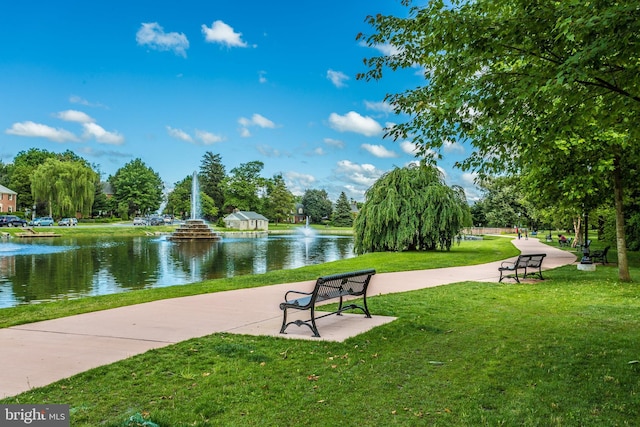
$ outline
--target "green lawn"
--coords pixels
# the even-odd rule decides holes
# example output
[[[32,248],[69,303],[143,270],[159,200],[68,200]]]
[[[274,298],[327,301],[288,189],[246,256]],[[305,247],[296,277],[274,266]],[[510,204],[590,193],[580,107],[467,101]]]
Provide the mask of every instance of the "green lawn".
[[[2,403],[68,403],[71,407],[71,426],[141,426],[128,418],[148,421],[147,426],[282,426],[286,425],[437,426],[635,426],[640,418],[640,289],[637,284],[618,283],[616,266],[598,266],[596,272],[583,272],[570,265],[545,273],[546,280],[529,284],[467,282],[411,292],[371,297],[368,303],[373,314],[396,316],[398,320],[341,343],[289,340],[280,338],[217,334],[159,349],[6,399]],[[632,253],[632,276],[639,277],[638,253]],[[382,267],[400,254],[387,254],[376,261]],[[485,242],[492,253],[501,240]],[[464,256],[451,252],[451,261]]]
[[[507,238],[488,238],[482,241],[466,241],[461,245],[452,247],[451,252],[374,253],[343,260],[291,270],[282,270],[259,275],[253,275],[214,280],[188,285],[142,290],[111,295],[70,300],[0,309],[0,328],[94,311],[163,299],[220,291],[310,280],[323,275],[375,267],[379,273],[388,272],[435,268],[457,265],[467,265],[478,264],[507,258],[519,254]],[[128,228],[130,232],[134,227],[119,227]]]

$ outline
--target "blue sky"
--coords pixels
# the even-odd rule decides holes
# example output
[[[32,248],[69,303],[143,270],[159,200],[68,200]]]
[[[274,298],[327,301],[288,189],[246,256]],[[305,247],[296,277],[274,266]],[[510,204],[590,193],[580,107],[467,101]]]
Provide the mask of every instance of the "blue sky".
[[[205,152],[219,153],[227,171],[245,162],[257,160],[264,162],[263,177],[281,173],[291,191],[301,195],[306,188],[325,189],[334,202],[342,191],[355,200],[364,201],[364,192],[382,173],[415,160],[411,143],[383,139],[383,127],[401,121],[383,101],[385,95],[425,84],[417,69],[387,74],[381,82],[356,81],[356,73],[366,71],[362,58],[378,55],[389,46],[373,49],[362,46],[355,38],[359,32],[372,33],[372,29],[364,22],[365,16],[378,13],[404,15],[408,12],[398,0],[376,1],[369,0],[306,2],[283,0],[271,2],[249,0],[236,2],[208,1],[37,1],[4,3],[0,15],[0,158],[8,164],[18,152],[34,148],[60,152],[70,149],[100,167],[103,180],[132,159],[140,158],[170,186],[198,169]],[[475,197],[470,176],[450,167],[466,150],[461,144],[448,144],[440,163],[449,184],[463,185],[470,200]]]

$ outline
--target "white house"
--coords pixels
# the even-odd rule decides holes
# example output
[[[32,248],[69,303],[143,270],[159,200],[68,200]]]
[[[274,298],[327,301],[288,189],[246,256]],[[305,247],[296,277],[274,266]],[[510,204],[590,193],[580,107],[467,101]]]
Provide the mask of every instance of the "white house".
[[[268,219],[262,215],[251,211],[237,211],[224,218],[225,227],[230,228],[247,231],[262,230],[268,230]]]

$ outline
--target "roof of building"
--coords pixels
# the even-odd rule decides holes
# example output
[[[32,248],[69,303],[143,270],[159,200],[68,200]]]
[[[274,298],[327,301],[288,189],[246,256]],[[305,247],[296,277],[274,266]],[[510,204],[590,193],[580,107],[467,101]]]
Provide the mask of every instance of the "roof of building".
[[[6,194],[10,194],[17,195],[17,194],[15,191],[11,190],[8,188],[1,185],[0,186],[0,193]]]
[[[238,211],[228,215],[223,219],[227,220],[229,219],[244,220],[244,221],[251,220],[263,220],[268,221],[268,219],[262,215],[251,211]]]

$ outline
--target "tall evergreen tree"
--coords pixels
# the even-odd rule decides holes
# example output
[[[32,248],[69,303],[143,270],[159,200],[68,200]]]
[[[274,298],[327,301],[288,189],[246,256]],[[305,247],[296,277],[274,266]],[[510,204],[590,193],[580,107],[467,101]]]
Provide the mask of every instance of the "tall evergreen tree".
[[[203,157],[200,168],[199,175],[200,190],[207,195],[213,200],[218,212],[222,212],[225,200],[224,193],[224,182],[226,174],[225,168],[222,162],[220,154],[215,154],[208,151]]]
[[[336,203],[333,211],[332,222],[334,226],[347,227],[351,227],[353,224],[353,215],[347,198],[345,193],[342,191]]]
[[[294,195],[287,189],[286,184],[281,174],[276,174],[267,184],[267,194],[265,200],[265,204],[264,215],[277,224],[281,222],[284,222],[288,219],[295,208]]]

